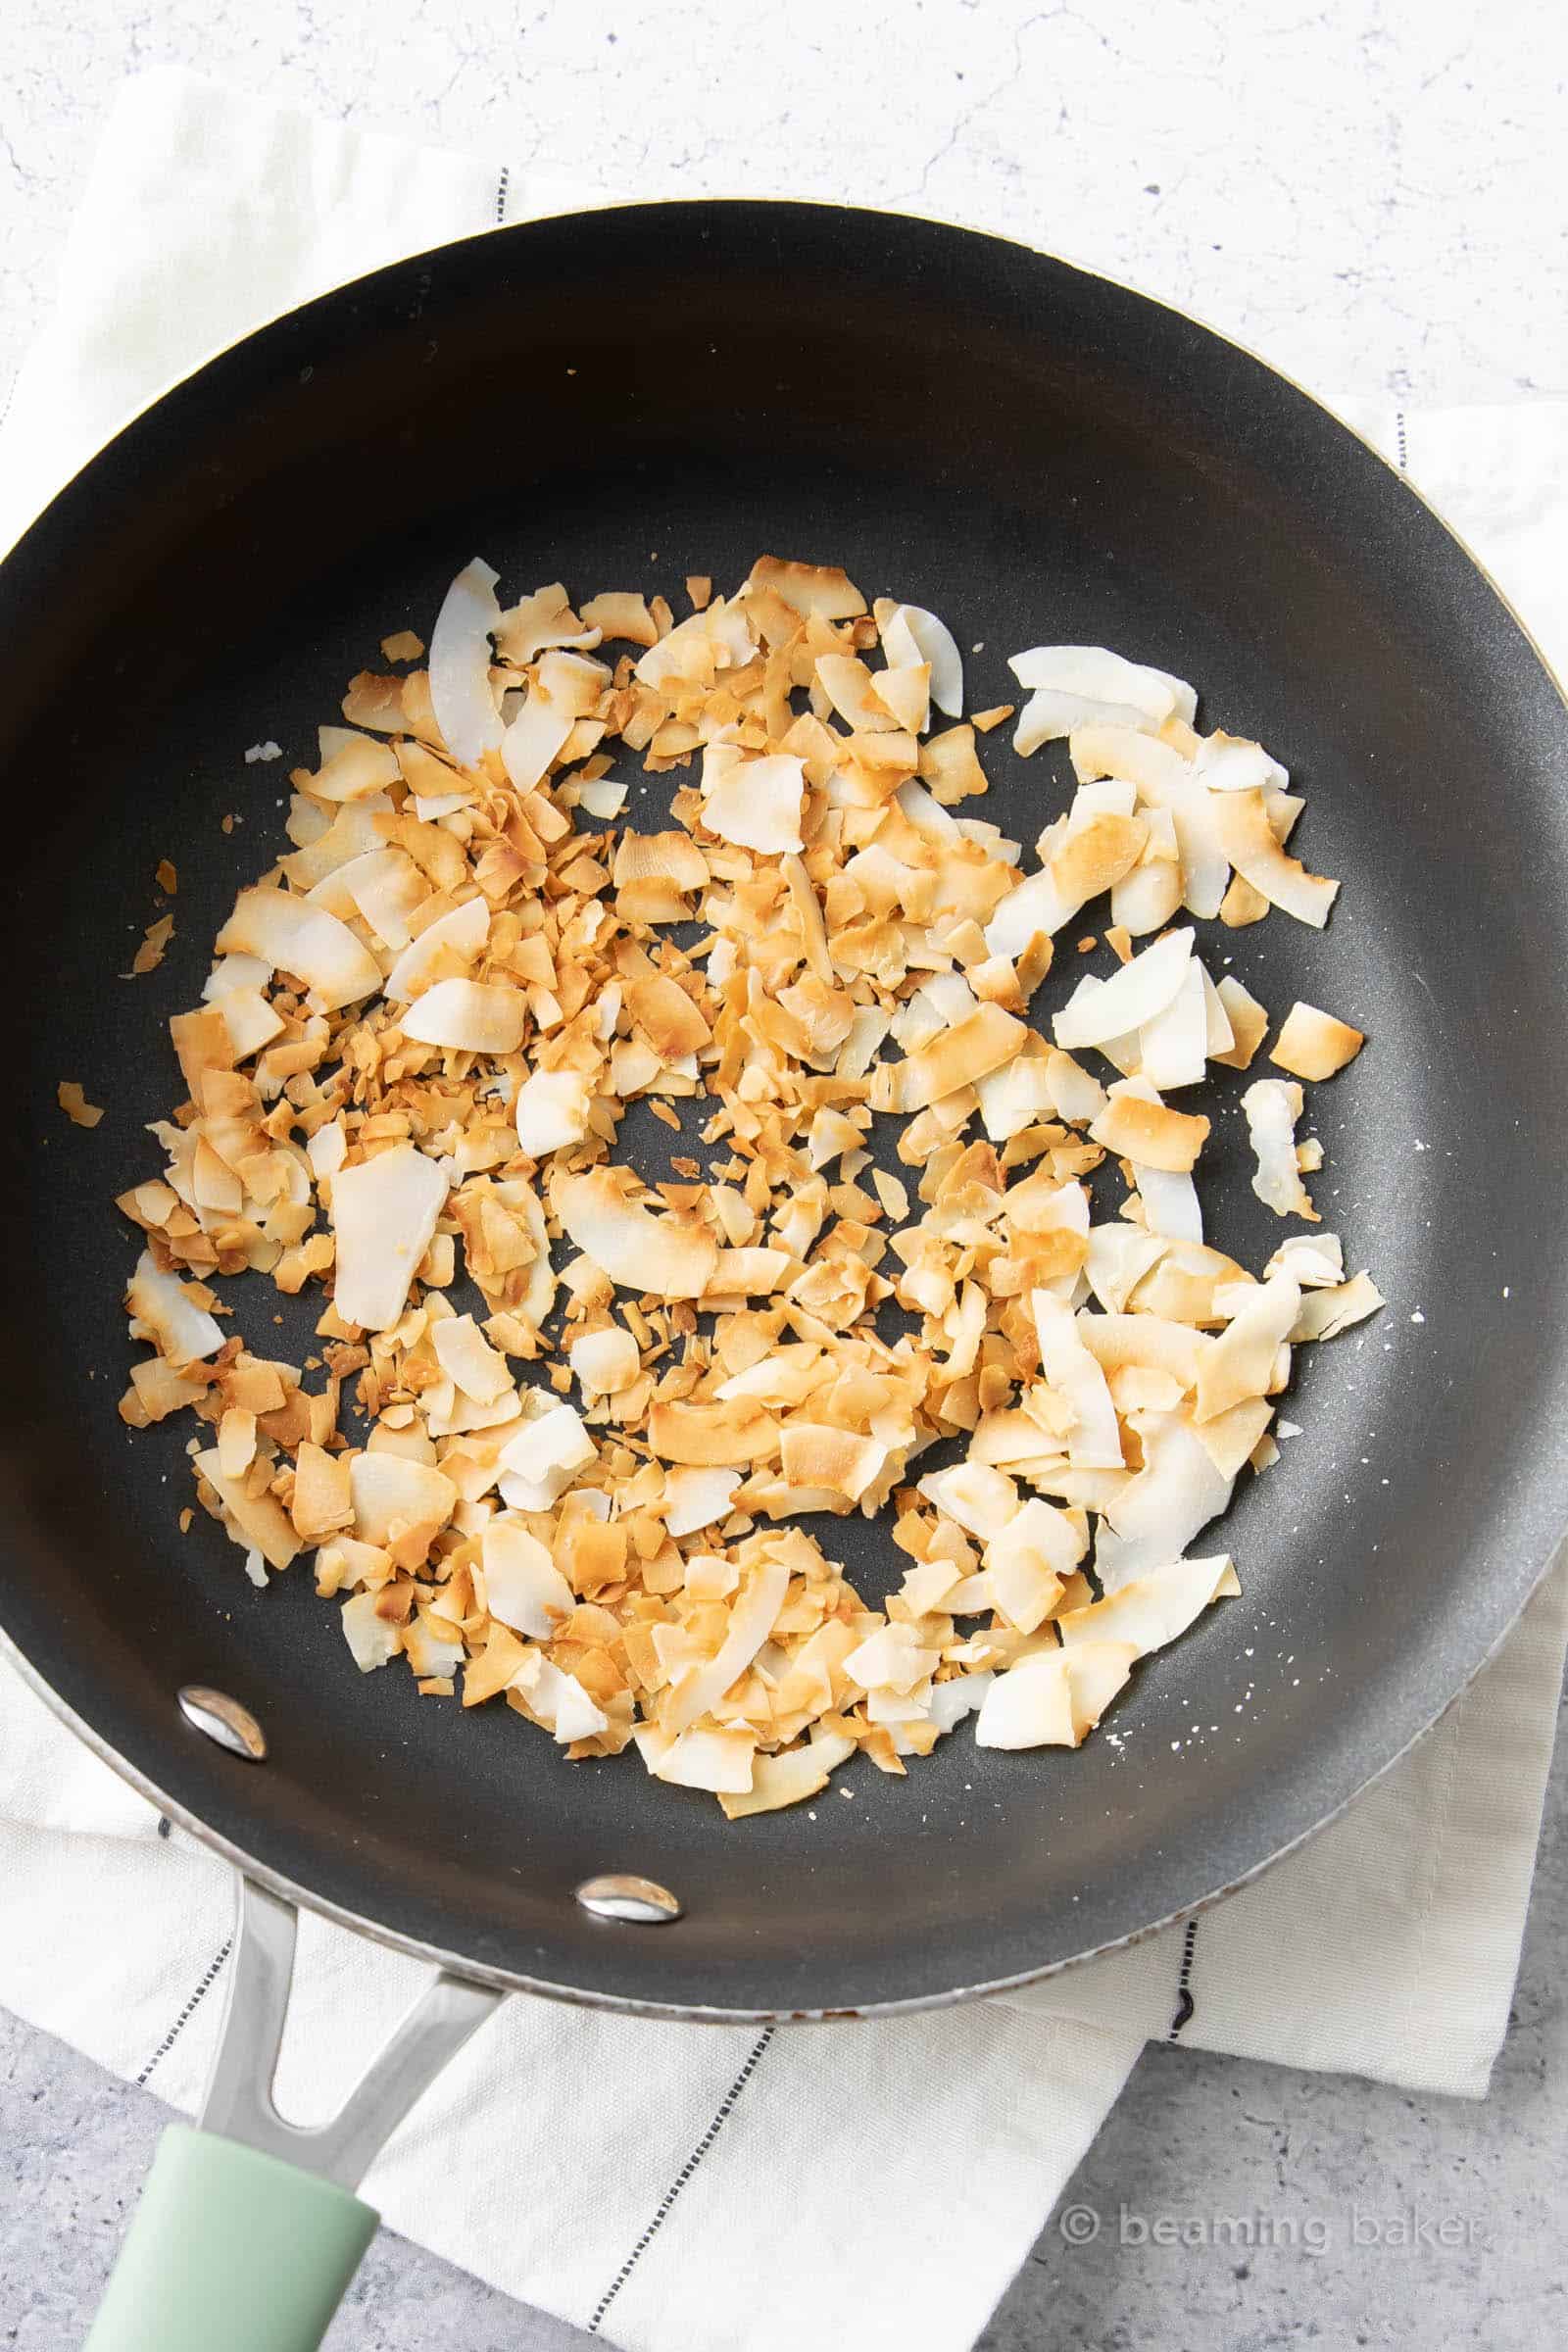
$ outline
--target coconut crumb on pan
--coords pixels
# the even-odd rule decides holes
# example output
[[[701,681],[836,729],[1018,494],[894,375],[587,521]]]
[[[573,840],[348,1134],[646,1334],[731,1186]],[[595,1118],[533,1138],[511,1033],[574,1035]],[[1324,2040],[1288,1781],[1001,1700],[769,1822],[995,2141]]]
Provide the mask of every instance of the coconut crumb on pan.
[[[1289,915],[1321,927],[1338,887],[1285,853],[1301,802],[1260,745],[1197,728],[1197,693],[1178,676],[1101,647],[1041,646],[1017,657],[1019,754],[1064,740],[1075,789],[1028,850],[972,811],[988,787],[976,747],[1014,708],[964,713],[963,661],[952,629],[927,608],[865,593],[837,565],[763,554],[732,593],[691,573],[685,613],[621,579],[574,602],[564,581],[518,591],[477,558],[457,574],[428,634],[391,633],[292,783],[278,862],[239,889],[199,1004],[172,1017],[173,1113],[152,1125],[163,1162],[119,1197],[141,1250],[125,1296],[138,1356],[120,1413],[132,1429],[189,1412],[196,1495],[261,1585],[304,1556],[361,1672],[404,1659],[421,1693],[509,1707],[575,1759],[630,1751],[669,1788],[707,1792],[734,1822],[813,1798],[855,1754],[900,1776],[969,1717],[984,1747],[1078,1746],[1147,1658],[1240,1586],[1229,1558],[1185,1556],[1243,1476],[1268,1464],[1293,1348],[1345,1331],[1383,1303],[1332,1235],[1290,1235],[1258,1276],[1204,1241],[1200,1194],[1212,1123],[1184,1092],[1257,1055],[1269,1016],[1191,925]],[[1360,1033],[1298,1004],[1245,1102],[1264,1200],[1310,1220],[1300,1085],[1346,1066]],[[315,1350],[302,1366],[251,1348],[228,1298],[239,1275],[314,1303]],[[880,1607],[853,1589],[820,1528],[851,1514],[882,1521],[906,1565]],[[644,1176],[620,1140],[637,1105],[686,1143]],[[1078,968],[1031,1017],[1056,946],[1106,940],[1111,971]],[[134,962],[153,969],[173,928],[161,916]],[[102,1115],[67,1081],[58,1102],[81,1125]],[[1119,1215],[1091,1180],[1126,1185]]]
[[[95,1128],[104,1116],[104,1108],[87,1102],[81,1084],[74,1081],[61,1081],[56,1091],[58,1104],[74,1125],[87,1129]]]

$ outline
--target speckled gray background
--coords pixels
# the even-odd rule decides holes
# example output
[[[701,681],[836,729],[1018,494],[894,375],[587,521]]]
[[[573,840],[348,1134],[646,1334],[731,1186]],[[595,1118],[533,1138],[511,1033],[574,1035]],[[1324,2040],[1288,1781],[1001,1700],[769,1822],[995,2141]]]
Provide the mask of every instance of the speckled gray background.
[[[590,8],[578,0],[9,0],[0,82],[0,392],[46,309],[55,259],[105,105],[126,72],[174,61],[318,111],[649,196],[761,189],[923,209],[1034,240],[1197,311],[1317,388],[1434,404],[1568,393],[1568,250],[1560,161],[1568,21],[1559,0],[1348,0],[1342,5],[1189,0],[1031,8],[1022,0],[650,0]],[[1489,2102],[1480,2106],[1188,2051],[1151,2049],[982,2340],[982,2352],[1252,2352],[1293,2344],[1532,2351],[1568,2338],[1563,2260],[1568,2116],[1562,1956],[1568,1948],[1568,1763],[1558,1761],[1511,2032]],[[165,2111],[47,2037],[0,2017],[0,2345],[54,2352],[78,2344]],[[561,2352],[589,2340],[524,2310],[398,2239],[382,2237],[327,2339],[333,2352]]]

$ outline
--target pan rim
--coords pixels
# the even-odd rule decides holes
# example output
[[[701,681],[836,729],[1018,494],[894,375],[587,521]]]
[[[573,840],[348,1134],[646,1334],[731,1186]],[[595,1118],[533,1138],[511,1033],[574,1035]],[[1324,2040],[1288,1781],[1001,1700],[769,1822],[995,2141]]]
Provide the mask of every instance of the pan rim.
[[[1561,1551],[1565,1534],[1554,1520],[1555,1534],[1484,1653],[1394,1750],[1322,1813],[1246,1869],[1175,1910],[1078,1951],[992,1978],[836,2010],[657,2001],[548,1979],[466,1958],[334,1902],[252,1855],[240,1841],[212,1827],[122,1753],[66,1700],[1,1623],[0,1649],[50,1711],[120,1776],[208,1848],[262,1885],[384,1947],[408,1953],[468,1980],[597,2009],[670,2021],[728,2024],[903,2015],[1008,1993],[1169,1928],[1246,1886],[1340,1817],[1412,1750],[1465,1694],[1510,1635]],[[1274,364],[1184,307],[1014,238],[923,215],[797,199],[726,197],[616,203],[490,227],[393,260],[269,318],[170,377],[57,487],[0,563],[0,586],[12,561],[105,455],[147,417],[229,356],[333,306],[342,305],[430,258],[471,253],[498,236],[519,244],[540,228],[565,230],[607,215],[717,216],[775,212],[845,222],[881,222],[961,239],[1038,262],[1194,327],[1295,394],[1326,424],[1348,437],[1437,523],[1509,621],[1567,713],[1568,693],[1524,619],[1470,546],[1407,475],[1335,409]]]

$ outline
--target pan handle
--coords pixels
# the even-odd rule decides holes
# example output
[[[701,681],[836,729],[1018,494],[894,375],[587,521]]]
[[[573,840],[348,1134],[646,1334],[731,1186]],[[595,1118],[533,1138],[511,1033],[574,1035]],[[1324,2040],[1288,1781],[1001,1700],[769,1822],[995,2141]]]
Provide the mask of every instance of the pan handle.
[[[379,2223],[376,2212],[335,2184],[229,2140],[176,2123],[167,2129],[87,2342],[87,2352],[315,2352]]]
[[[169,2127],[83,2352],[315,2352],[377,2227],[379,2216],[352,2193],[371,2160],[435,2077],[501,1998],[494,1989],[438,1972],[415,2002],[335,2118],[318,2129],[291,2127],[275,2109],[272,2084],[289,1996],[297,1920],[291,1903],[241,1878],[239,1929],[223,2023],[198,2128]]]

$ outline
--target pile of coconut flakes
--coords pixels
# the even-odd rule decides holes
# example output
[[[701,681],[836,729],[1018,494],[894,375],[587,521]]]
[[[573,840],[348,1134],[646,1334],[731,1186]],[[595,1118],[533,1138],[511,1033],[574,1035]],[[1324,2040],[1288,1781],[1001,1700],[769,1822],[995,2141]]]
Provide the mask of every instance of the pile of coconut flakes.
[[[731,599],[691,578],[684,620],[660,597],[606,593],[574,610],[559,584],[502,610],[482,562],[458,575],[425,649],[410,631],[384,642],[388,672],[355,677],[314,770],[294,773],[287,856],[235,901],[200,1005],[170,1023],[188,1099],[153,1129],[169,1164],[119,1200],[147,1239],[127,1294],[133,1338],[150,1345],[120,1409],[134,1428],[191,1409],[196,1492],[261,1583],[307,1551],[362,1669],[404,1658],[422,1691],[506,1702],[580,1758],[635,1748],[657,1778],[715,1794],[731,1819],[811,1797],[858,1747],[894,1774],[974,1711],[984,1746],[1077,1745],[1144,1657],[1239,1586],[1229,1557],[1184,1557],[1246,1467],[1266,1468],[1294,1345],[1334,1336],[1382,1302],[1319,1229],[1284,1239],[1259,1277],[1204,1243],[1197,1176],[1210,1122],[1166,1100],[1258,1054],[1269,1015],[1235,978],[1210,979],[1187,915],[1240,927],[1275,909],[1321,927],[1338,889],[1287,852],[1301,802],[1258,744],[1196,731],[1192,687],[1098,648],[1040,647],[1016,657],[1018,752],[1065,738],[1078,789],[1034,855],[963,809],[987,789],[975,740],[1011,707],[964,721],[959,653],[933,613],[864,598],[840,569],[762,558]],[[1314,1226],[1299,1080],[1328,1079],[1360,1049],[1357,1030],[1298,1003],[1244,1102],[1262,1200]],[[223,1331],[214,1279],[249,1271],[323,1298],[306,1367],[262,1358]],[[862,1601],[801,1516],[886,1513],[907,1570],[881,1609]],[[624,1106],[640,1098],[679,1132],[678,1103],[699,1104],[707,1165],[675,1150],[672,1181],[648,1184],[615,1156]],[[1024,1018],[1030,997],[1105,892],[1116,973],[1064,990],[1047,1035]],[[667,829],[628,824],[617,749],[675,778]],[[1128,1188],[1115,1217],[1096,1223],[1084,1181],[1109,1154]],[[902,1177],[871,1164],[872,1125],[893,1119]],[[947,1439],[963,1458],[921,1476],[918,1456]],[[447,1296],[464,1275],[483,1298],[482,1320]],[[904,1337],[879,1336],[884,1302],[906,1309]]]

